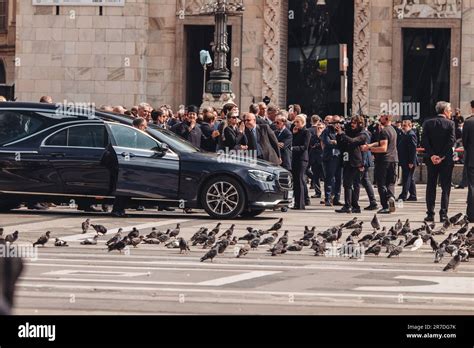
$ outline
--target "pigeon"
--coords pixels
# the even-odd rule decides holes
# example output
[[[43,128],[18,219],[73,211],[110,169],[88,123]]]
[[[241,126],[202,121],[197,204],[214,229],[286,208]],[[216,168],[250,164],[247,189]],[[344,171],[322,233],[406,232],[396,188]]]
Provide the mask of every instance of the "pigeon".
[[[95,230],[98,235],[99,233],[103,235],[107,233],[107,229],[102,225],[98,225],[90,224],[91,228],[92,226],[94,230]]]
[[[150,234],[146,235],[146,238],[157,238],[158,234],[155,227],[154,228],[153,226],[152,231]]]
[[[247,255],[251,248],[249,244],[245,244],[239,248],[237,253],[236,258],[241,258],[239,257],[243,256]]]
[[[190,241],[194,241],[193,242],[202,237],[205,236],[207,237],[208,233],[207,234],[208,230],[207,228],[202,228],[202,227],[191,237]],[[195,245],[194,243],[193,245]]]
[[[302,245],[297,244],[293,244],[287,247],[288,252],[289,251],[301,251],[303,247]]]
[[[256,237],[258,238],[256,238],[249,242],[251,249],[257,249],[259,244],[260,244],[260,238]]]
[[[418,240],[422,241],[420,236],[416,236],[412,238],[403,246],[405,247],[409,246],[414,245],[414,243]]]
[[[233,235],[235,224],[233,224],[219,237],[219,239],[228,238],[226,237],[231,237]]]
[[[5,240],[6,243],[8,243],[12,244],[13,243],[18,239],[19,235],[19,231],[15,231],[11,234],[6,235]]]
[[[131,229],[133,230],[128,233],[128,237],[132,240],[132,239],[137,238],[141,235],[140,234],[139,230],[135,227],[134,227]]]
[[[123,232],[122,228],[119,228],[116,234],[106,242],[106,244],[107,246],[114,243],[118,242],[122,238],[121,236],[122,230]]]
[[[325,254],[326,250],[325,245],[320,243],[320,242],[316,240],[312,240],[313,244],[311,245],[311,249],[315,251],[315,256],[320,256]]]
[[[371,222],[371,226],[375,229],[373,230],[379,230],[381,228],[380,223],[377,217],[377,214],[374,214],[374,216]]]
[[[274,243],[277,237],[278,237],[278,233],[275,232],[271,234],[273,235],[267,237],[260,242],[260,245],[268,245]]]
[[[461,262],[468,262],[469,260],[469,251],[466,249],[464,248],[459,250],[458,255],[462,256],[461,257]]]
[[[458,247],[455,245],[450,244],[452,245],[448,245],[445,247],[445,251],[449,253],[451,256],[457,252],[458,251]]]
[[[144,237],[145,236],[138,236],[140,237],[132,238],[131,240],[131,244],[135,249],[139,243],[140,244],[143,241]]]
[[[414,242],[412,245],[414,246],[410,249],[410,251],[414,251],[420,249],[423,244],[423,239],[419,236]]]
[[[398,246],[394,247],[392,251],[391,251],[387,257],[388,258],[390,258],[394,256],[398,256],[403,252],[403,248],[401,244],[403,243],[403,240],[401,240]]]
[[[469,223],[465,224],[455,233],[455,236],[463,235],[467,233],[468,231],[468,224]]]
[[[285,244],[285,246],[288,242],[288,235],[289,231],[285,229],[284,234],[278,241],[278,243]]]
[[[456,254],[449,262],[444,268],[443,271],[447,271],[451,270],[455,271],[456,269],[459,265],[461,261],[461,256],[460,254]]]
[[[230,236],[228,236],[228,237],[221,240],[216,244],[217,249],[219,254],[225,253],[224,252],[229,245],[230,243]]]
[[[469,217],[466,215],[464,215],[464,217],[458,221],[458,222],[453,225],[456,226],[461,226],[467,224],[469,224],[470,220],[469,222]]]
[[[187,242],[184,238],[179,238],[179,244],[180,254],[185,253],[183,254],[187,254],[188,251],[190,251],[190,249]]]
[[[216,233],[212,231],[211,231],[207,237],[207,238],[203,246],[203,250],[204,249],[208,247],[212,247],[216,241]]]
[[[447,238],[440,243],[440,246],[446,246],[450,244],[453,240],[453,233],[450,233]]]
[[[271,252],[271,256],[281,255],[282,254],[286,253],[286,248],[284,244],[279,242],[274,246],[274,247],[269,250]]]
[[[374,239],[376,232],[372,232],[374,233],[364,235],[359,241],[359,242],[368,241],[372,241]]]
[[[300,240],[295,243],[298,244],[302,246],[310,246],[311,244],[311,240]]]
[[[143,239],[143,241],[145,244],[159,244],[161,243],[158,239],[154,238],[147,238]]]
[[[403,227],[403,225],[400,219],[399,218],[396,224],[395,223],[394,229],[397,233],[401,231]]]
[[[212,263],[213,261],[213,259],[217,256],[218,252],[219,251],[215,248],[213,248],[207,252],[200,260],[200,262],[205,262],[203,261],[210,259]]]
[[[333,234],[328,237],[327,240],[328,243],[331,243],[335,241],[339,241],[342,235],[342,229],[340,229]]]
[[[54,245],[57,247],[67,247],[69,246],[66,241],[56,238],[55,237],[55,241]]]
[[[358,221],[357,217],[354,217],[354,218],[345,223],[341,226],[342,229],[346,228],[348,229],[355,225]]]
[[[350,236],[354,237],[358,237],[361,233],[362,232],[362,228],[357,228],[355,229],[351,232]]]
[[[310,240],[314,237],[315,231],[315,226],[313,226],[310,230],[306,229],[305,229],[303,238],[301,239],[304,240]]]
[[[282,228],[283,222],[283,218],[280,218],[270,229],[266,230],[266,232],[270,232],[273,231],[277,232]]]
[[[456,214],[450,218],[448,220],[451,225],[455,225],[462,219],[463,215],[462,213],[458,213]]]
[[[83,234],[87,232],[90,226],[90,220],[89,218],[87,219],[83,222],[82,223],[81,228],[82,226],[82,232]]]
[[[408,219],[407,218],[403,226],[404,227],[408,229],[412,228],[411,227],[410,224],[410,220]]]
[[[115,250],[118,250],[121,254],[121,252],[128,244],[128,240],[129,240],[128,236],[126,236],[121,240],[116,243],[108,245],[108,252]]]
[[[236,236],[235,235],[231,241],[230,241],[229,245],[236,245],[238,241]]]
[[[170,240],[167,244],[166,242],[165,247],[169,248],[170,249],[175,248],[179,248],[179,240],[177,239],[174,239]]]
[[[386,229],[385,225],[382,229],[382,231],[378,233],[374,236],[373,241],[377,240],[381,240],[384,236],[385,237],[386,233]]]
[[[215,233],[213,234],[218,234],[220,229],[221,224],[220,222],[210,231],[213,232]]]
[[[166,233],[159,236],[157,238],[160,242],[165,243],[170,237],[169,238],[170,229],[168,229]]]
[[[433,235],[443,235],[445,234],[447,229],[443,226],[441,226],[440,229],[432,232]]]
[[[439,245],[438,244],[431,235],[430,237],[430,245],[433,251],[434,252],[435,252],[439,249]]]
[[[97,234],[92,238],[87,238],[79,243],[82,245],[97,245],[98,234]]]
[[[443,259],[445,251],[444,247],[441,247],[436,250],[435,255],[434,263],[438,263]]]
[[[36,247],[34,246],[39,245],[44,246],[49,240],[51,232],[49,231],[47,231],[44,235],[40,236],[37,241],[33,243],[33,247]]]
[[[176,238],[180,232],[180,223],[177,223],[176,228],[172,230],[171,230],[169,234],[170,238]]]
[[[239,240],[243,240],[250,241],[256,238],[258,233],[259,232],[250,232],[246,234],[238,239]]]
[[[377,242],[377,243],[370,247],[369,247],[365,253],[365,255],[371,254],[375,254],[373,255],[378,256],[380,253],[382,249],[380,242]]]

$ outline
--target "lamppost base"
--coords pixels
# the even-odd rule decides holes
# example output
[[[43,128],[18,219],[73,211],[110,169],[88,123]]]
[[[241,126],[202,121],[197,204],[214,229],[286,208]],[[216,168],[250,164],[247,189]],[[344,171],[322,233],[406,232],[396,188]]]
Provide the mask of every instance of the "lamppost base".
[[[222,94],[218,97],[214,97],[213,94],[209,93],[205,93],[203,97],[203,102],[201,105],[201,109],[207,107],[213,107],[218,110],[218,111],[222,109],[225,104],[229,103],[233,103],[235,99],[235,95],[232,93],[224,93]]]

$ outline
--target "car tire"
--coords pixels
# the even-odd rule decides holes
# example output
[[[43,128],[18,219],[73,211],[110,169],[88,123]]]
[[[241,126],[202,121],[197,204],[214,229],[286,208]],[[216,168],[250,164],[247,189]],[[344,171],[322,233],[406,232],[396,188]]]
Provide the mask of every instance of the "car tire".
[[[227,176],[218,176],[206,182],[201,192],[201,204],[205,211],[213,218],[226,219],[231,219],[236,217],[241,214],[245,206],[245,192],[240,183],[234,178]]]
[[[246,218],[250,218],[255,217],[262,214],[265,210],[266,209],[256,209],[258,210],[244,211],[241,214],[242,217]]]

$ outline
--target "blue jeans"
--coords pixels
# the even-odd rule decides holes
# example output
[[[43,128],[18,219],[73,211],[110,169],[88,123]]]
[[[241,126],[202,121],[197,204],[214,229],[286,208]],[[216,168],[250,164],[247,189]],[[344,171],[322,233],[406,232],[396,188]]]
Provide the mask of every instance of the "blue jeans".
[[[333,157],[331,160],[323,162],[325,178],[324,182],[325,198],[326,202],[330,201],[331,195],[335,195],[334,196],[335,201],[340,199],[341,184],[341,170],[342,168],[339,157]]]

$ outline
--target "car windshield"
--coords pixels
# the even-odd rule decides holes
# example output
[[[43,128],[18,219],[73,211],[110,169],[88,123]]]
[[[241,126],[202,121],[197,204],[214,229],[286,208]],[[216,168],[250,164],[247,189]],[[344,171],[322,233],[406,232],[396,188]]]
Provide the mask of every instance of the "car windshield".
[[[192,144],[181,138],[172,132],[168,130],[158,129],[149,125],[147,130],[149,134],[155,137],[160,141],[167,144],[170,148],[179,152],[190,153],[200,152],[200,149],[192,145]]]

